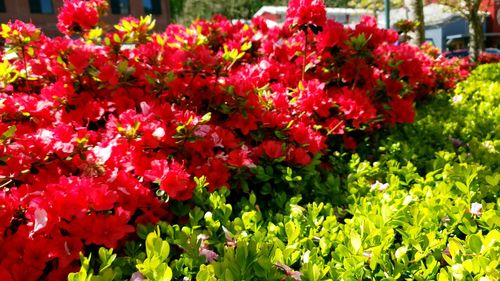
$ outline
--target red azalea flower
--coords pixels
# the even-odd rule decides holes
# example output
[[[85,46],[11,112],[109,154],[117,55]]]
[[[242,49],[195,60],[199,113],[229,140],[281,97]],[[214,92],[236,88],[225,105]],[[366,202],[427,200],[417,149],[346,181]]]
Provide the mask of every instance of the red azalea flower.
[[[300,26],[307,25],[323,26],[326,21],[326,9],[323,0],[290,0],[288,4],[287,15],[286,22],[291,25],[296,25]]]
[[[403,99],[396,95],[389,103],[390,108],[391,106],[390,116],[387,121],[393,124],[396,123],[413,123],[415,118],[415,112],[413,104],[413,97],[408,97]]]
[[[283,143],[278,141],[269,140],[265,140],[261,145],[262,148],[266,154],[266,155],[272,159],[276,159],[283,156],[284,155],[283,150]]]
[[[63,33],[67,35],[71,35],[73,33],[80,33],[85,32],[91,29],[96,26],[99,20],[99,13],[96,6],[95,1],[75,0],[66,0],[63,5],[58,16],[58,22],[57,26],[59,30]]]
[[[247,167],[251,168],[256,166],[255,165],[251,159],[249,157],[249,153],[248,149],[245,145],[244,147],[231,151],[228,155],[228,158],[227,163],[231,166],[237,168]]]
[[[355,150],[357,146],[357,144],[353,137],[348,136],[344,136],[343,138],[344,144],[345,147],[350,150]]]
[[[346,118],[353,120],[353,125],[357,128],[362,124],[368,123],[376,118],[377,111],[376,110],[366,91],[359,89],[350,89],[343,87],[341,91],[337,94],[335,99],[336,103],[340,105],[340,110],[344,113]]]
[[[228,168],[223,160],[219,158],[212,158],[208,159],[206,164],[200,167],[198,167],[195,173],[197,177],[206,176],[208,184],[207,188],[209,192],[212,192],[218,188],[225,187],[229,187],[228,183],[227,183],[231,176]]]
[[[85,240],[86,245],[92,244],[103,245],[109,248],[116,248],[118,242],[128,234],[134,232],[135,228],[127,224],[131,216],[121,208],[117,208],[115,215],[106,215],[102,214],[85,216],[82,220],[81,227],[85,227],[85,230],[80,228],[78,231],[87,231],[81,234]],[[74,231],[72,234],[75,235]]]
[[[288,161],[292,162],[293,163],[305,166],[309,164],[312,160],[308,152],[304,149],[299,147],[300,148],[291,147],[288,152],[287,155]]]
[[[7,281],[15,281],[12,278],[11,274],[9,273],[11,269],[8,270],[0,264],[0,280]]]
[[[144,177],[153,181],[160,181],[160,189],[165,190],[171,199],[181,200],[181,201],[190,199],[193,191],[195,187],[195,183],[191,179],[190,175],[187,173],[182,165],[174,161],[169,164],[166,160],[155,160],[151,162],[151,170],[146,171]]]
[[[348,35],[345,31],[345,28],[343,24],[336,22],[332,20],[328,20],[324,27],[322,32],[318,34],[317,45],[318,50],[322,51],[323,50],[330,48],[343,46],[345,41],[348,39]]]

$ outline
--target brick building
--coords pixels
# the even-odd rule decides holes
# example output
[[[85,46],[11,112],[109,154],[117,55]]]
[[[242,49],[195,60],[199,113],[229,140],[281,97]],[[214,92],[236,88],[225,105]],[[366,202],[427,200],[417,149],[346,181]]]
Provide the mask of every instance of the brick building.
[[[58,10],[62,6],[63,0],[0,0],[0,22],[5,23],[11,20],[21,20],[26,22],[30,22],[42,28],[46,35],[53,36],[60,34],[56,27]],[[168,0],[109,0],[110,8],[109,15],[103,19],[106,24],[116,24],[120,18],[126,16],[132,16],[137,17],[148,14],[152,14],[156,20],[156,30],[160,31],[164,30],[170,20]]]

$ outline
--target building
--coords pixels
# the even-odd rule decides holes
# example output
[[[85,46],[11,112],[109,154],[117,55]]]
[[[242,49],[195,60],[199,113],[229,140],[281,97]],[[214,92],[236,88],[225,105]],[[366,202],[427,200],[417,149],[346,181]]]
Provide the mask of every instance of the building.
[[[352,26],[360,22],[361,18],[365,15],[373,15],[373,11],[365,9],[338,8],[337,8],[327,8],[326,10],[328,19],[332,19],[345,25]],[[267,20],[271,24],[275,24],[279,25],[286,21],[286,16],[287,6],[264,6],[257,11],[254,17],[260,16]]]
[[[467,21],[461,16],[444,5],[435,3],[432,3],[424,6],[425,32],[426,41],[431,43],[442,51],[444,51],[450,48],[461,48],[464,46],[451,46],[450,44],[456,42],[451,42],[449,37],[459,34],[468,34],[468,28]],[[390,18],[391,26],[395,24],[397,21],[409,18],[408,9],[404,8],[391,9],[390,14]],[[381,27],[385,26],[385,15],[381,14],[378,18],[378,25]]]
[[[0,0],[0,22],[5,23],[11,20],[19,20],[27,22],[31,22],[42,29],[46,35],[51,36],[61,35],[56,26],[57,22],[57,17],[58,11],[62,5],[63,0]],[[152,14],[156,20],[156,25],[155,29],[158,31],[163,31],[170,21],[168,0],[109,0],[110,8],[109,15],[102,20],[108,24],[116,24],[121,17],[128,16],[140,17],[141,15]]]
[[[426,41],[430,42],[442,51],[461,49],[466,49],[469,38],[468,21],[457,12],[447,6],[429,1],[430,3],[424,7],[425,31]],[[500,48],[500,0],[483,0],[481,9],[485,18],[483,30],[485,37],[485,47],[496,48]],[[399,20],[409,18],[408,9],[402,8],[397,9],[391,9],[390,14],[390,20],[392,25]],[[385,16],[383,13],[378,16],[378,23],[380,27],[385,27]]]
[[[488,14],[486,19],[485,46],[488,47],[500,48],[500,0],[485,0],[485,7]]]

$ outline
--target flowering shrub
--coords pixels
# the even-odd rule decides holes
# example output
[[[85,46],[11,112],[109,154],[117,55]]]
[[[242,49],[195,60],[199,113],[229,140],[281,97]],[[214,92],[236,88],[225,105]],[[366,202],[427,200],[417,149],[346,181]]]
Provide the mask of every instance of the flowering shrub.
[[[481,52],[477,60],[478,64],[483,64],[496,63],[500,62],[500,54],[494,54],[483,52]]]
[[[12,55],[0,65],[0,188],[0,251],[7,254],[0,256],[0,280],[59,280],[74,268],[79,252],[100,245],[116,248],[132,235],[136,224],[172,219],[171,202],[189,200],[196,185],[200,185],[211,191],[224,187],[241,187],[241,180],[256,174],[265,163],[284,163],[293,168],[306,166],[321,159],[330,150],[344,146],[354,150],[357,136],[369,133],[386,124],[413,122],[414,116],[414,99],[434,93],[439,87],[452,87],[455,80],[446,81],[450,75],[436,76],[432,70],[442,65],[451,74],[457,66],[431,57],[409,45],[394,46],[398,35],[393,31],[378,29],[373,18],[366,17],[354,29],[315,16],[323,14],[321,1],[291,1],[289,16],[291,24],[281,29],[267,27],[263,19],[255,19],[251,26],[217,17],[210,21],[196,21],[189,28],[171,24],[163,33],[151,34],[153,23],[149,17],[139,19],[125,18],[115,27],[116,31],[105,32],[97,25],[107,1],[71,1],[65,2],[60,12],[58,26],[66,37],[47,38],[33,25],[17,21],[2,25],[0,33]],[[288,169],[290,181],[296,179]]]
[[[498,139],[500,95],[494,95],[500,88],[500,64],[479,66],[466,81],[459,84],[453,97],[441,95],[428,103],[419,113],[415,123],[383,132],[379,150],[385,152],[375,159],[368,161],[363,153],[346,155],[347,174],[331,173],[330,178],[345,178],[343,196],[346,200],[345,204],[339,204],[336,198],[323,197],[321,201],[305,202],[304,196],[288,196],[283,208],[262,208],[262,202],[257,193],[242,196],[235,200],[230,197],[235,190],[220,189],[210,194],[200,186],[195,189],[194,200],[196,207],[190,210],[189,222],[183,225],[163,222],[154,227],[140,225],[137,230],[139,241],[128,242],[125,253],[101,249],[98,256],[85,257],[79,272],[70,275],[69,281],[82,279],[92,274],[97,277],[116,276],[118,280],[140,278],[150,280],[151,271],[169,272],[165,280],[376,280],[384,278],[398,280],[496,280],[500,278],[498,255],[500,248],[500,213],[498,199],[500,188],[500,143]],[[162,268],[151,268],[149,261],[166,253],[169,258],[163,258]],[[151,243],[146,242],[155,238],[161,233],[161,242]],[[169,253],[162,244],[167,243],[171,245]]]

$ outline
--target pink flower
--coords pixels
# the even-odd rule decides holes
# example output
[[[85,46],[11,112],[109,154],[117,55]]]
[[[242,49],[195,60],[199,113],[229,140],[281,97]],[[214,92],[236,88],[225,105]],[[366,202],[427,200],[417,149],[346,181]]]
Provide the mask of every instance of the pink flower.
[[[139,272],[134,272],[129,280],[130,281],[143,281],[145,277]]]
[[[218,258],[218,254],[213,251],[206,248],[200,248],[199,253],[200,256],[205,256],[206,258],[206,262],[209,263]]]
[[[218,258],[218,254],[208,248],[208,244],[207,242],[208,238],[209,237],[204,234],[201,234],[197,236],[197,240],[200,241],[199,254],[201,256],[205,256],[206,258],[206,262],[209,263]]]

